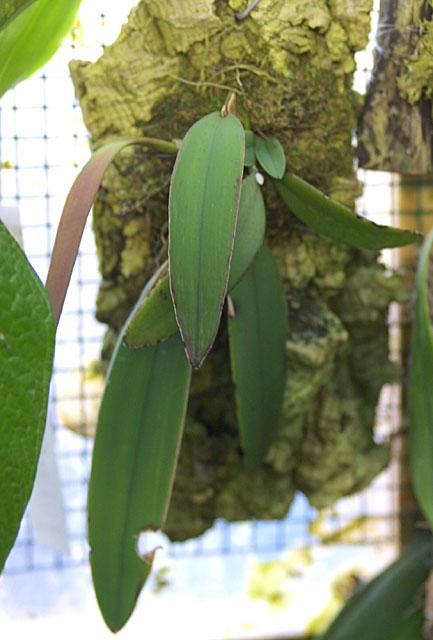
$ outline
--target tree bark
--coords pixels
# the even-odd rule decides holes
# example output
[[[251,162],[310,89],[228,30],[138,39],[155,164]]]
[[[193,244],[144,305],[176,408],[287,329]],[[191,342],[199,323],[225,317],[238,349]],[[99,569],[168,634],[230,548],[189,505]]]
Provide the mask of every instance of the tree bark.
[[[433,39],[432,6],[430,0],[385,0],[381,4],[374,69],[363,113],[360,121],[358,154],[361,167],[407,174],[425,175],[432,172],[432,125],[433,59]]]
[[[375,409],[381,386],[394,371],[388,361],[387,309],[390,301],[402,294],[399,278],[388,275],[372,253],[355,252],[314,235],[288,213],[267,181],[264,188],[268,214],[267,241],[275,256],[286,285],[290,324],[287,345],[288,376],[281,433],[261,470],[252,477],[242,470],[224,323],[213,352],[194,379],[186,430],[166,531],[175,540],[198,535],[220,517],[235,520],[284,517],[296,490],[301,489],[318,508],[332,504],[338,497],[361,489],[387,464],[387,448],[375,444],[371,435]],[[146,135],[172,139],[181,138],[196,119],[221,107],[229,90],[237,93],[239,118],[256,132],[278,137],[284,146],[289,169],[350,206],[359,191],[353,168],[352,135],[359,103],[351,88],[355,52],[366,45],[370,24],[371,0],[262,0],[243,22],[233,15],[247,6],[243,0],[142,0],[131,14],[118,39],[95,64],[73,62],[73,78],[93,147],[121,135]],[[106,175],[93,215],[102,279],[97,306],[98,318],[117,332],[148,277],[167,255],[167,194],[173,160],[163,154],[133,149],[119,159]]]
[[[359,127],[359,162],[364,168],[403,173],[398,191],[397,213],[400,227],[416,229],[426,234],[431,227],[430,219],[424,215],[431,210],[432,203],[431,174],[433,170],[432,136],[433,124],[432,104],[433,86],[433,10],[431,0],[382,0],[373,73]],[[422,518],[410,483],[409,447],[407,436],[403,434],[398,443],[397,456],[399,475],[399,511],[405,516],[400,519],[399,539],[402,547],[412,537],[417,525]],[[400,307],[400,330],[399,343],[402,366],[406,374],[409,362],[413,312],[413,300]],[[399,263],[412,280],[416,269],[417,253],[416,248],[407,246],[399,251]],[[403,385],[401,407],[403,427],[407,426],[407,390]]]

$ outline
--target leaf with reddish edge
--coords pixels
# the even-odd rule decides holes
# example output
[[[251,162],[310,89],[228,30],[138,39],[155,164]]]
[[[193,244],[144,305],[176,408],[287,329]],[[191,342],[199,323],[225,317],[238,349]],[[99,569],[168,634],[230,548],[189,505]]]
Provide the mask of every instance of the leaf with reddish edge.
[[[165,263],[155,276],[155,283],[151,290],[146,289],[140,297],[125,327],[124,340],[128,347],[137,348],[151,345],[166,339],[178,330],[168,280],[168,275],[165,275],[167,265]],[[229,291],[238,283],[251,263],[263,243],[266,215],[263,197],[254,175],[250,175],[243,182],[240,201],[237,226],[228,286]]]
[[[236,228],[245,151],[245,137],[241,122],[232,114],[211,113],[198,121],[188,130],[179,152],[172,175],[169,200],[169,271],[171,295],[174,303],[176,318],[190,363],[195,368],[199,368],[212,346],[219,327],[223,305],[227,290]]]
[[[106,144],[96,151],[77,177],[67,197],[58,228],[54,245],[48,274],[45,286],[50,297],[54,315],[58,324],[85,225],[90,211],[106,170],[117,154],[130,145],[138,144],[145,145],[170,153],[176,153],[177,147],[174,143],[151,138],[128,138]]]

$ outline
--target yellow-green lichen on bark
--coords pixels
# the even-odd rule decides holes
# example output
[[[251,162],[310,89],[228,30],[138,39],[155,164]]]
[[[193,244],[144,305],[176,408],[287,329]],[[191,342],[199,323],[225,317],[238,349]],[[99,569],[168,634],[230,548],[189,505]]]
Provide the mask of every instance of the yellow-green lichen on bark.
[[[431,100],[433,95],[433,23],[429,21],[423,21],[420,25],[420,31],[421,35],[415,51],[412,56],[408,59],[406,71],[398,78],[398,84],[402,97],[407,100],[410,104],[414,104],[420,100],[424,96]]]
[[[248,2],[235,0],[169,1],[142,0],[131,14],[118,39],[95,64],[75,62],[71,65],[75,86],[94,147],[119,135],[142,135],[178,140],[198,118],[221,107],[229,90],[237,93],[239,118],[256,132],[277,137],[283,144],[290,169],[352,207],[358,188],[353,169],[352,133],[356,117],[356,101],[351,89],[355,51],[365,45],[369,29],[370,0],[262,0],[247,19],[238,22],[233,12],[245,10]],[[343,316],[348,284],[360,269],[371,268],[371,283],[365,282],[374,300],[386,290],[373,274],[383,271],[373,254],[368,257],[313,235],[294,219],[282,205],[268,181],[264,188],[268,214],[267,240],[274,253],[286,285],[290,324],[287,346],[288,377],[281,433],[264,466],[254,477],[243,472],[229,366],[224,322],[214,350],[199,373],[194,374],[188,420],[166,530],[172,538],[182,539],[200,534],[219,516],[231,520],[284,517],[296,489],[301,488],[314,504],[322,506],[365,485],[386,464],[386,449],[375,445],[372,438],[373,413],[383,379],[376,378],[367,395],[359,382],[372,369],[386,370],[387,349],[368,353],[355,378],[352,368],[352,350],[362,346],[362,331]],[[120,157],[107,173],[94,210],[94,226],[103,281],[97,304],[98,317],[118,331],[144,283],[167,254],[167,195],[173,156],[134,147]],[[359,323],[372,343],[387,344],[386,310],[396,291],[388,289],[381,298],[380,314]]]
[[[433,63],[433,31],[432,26],[433,6],[430,0],[382,0],[374,68],[359,126],[359,159],[362,167],[408,174],[424,175],[433,172],[431,136],[433,126],[432,97]]]

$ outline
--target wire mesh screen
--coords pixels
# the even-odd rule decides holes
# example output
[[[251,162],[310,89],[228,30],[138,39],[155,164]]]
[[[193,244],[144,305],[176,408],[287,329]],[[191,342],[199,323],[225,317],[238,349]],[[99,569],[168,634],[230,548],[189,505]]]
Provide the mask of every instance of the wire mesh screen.
[[[255,637],[259,634],[304,633],[311,619],[328,609],[329,616],[344,596],[332,590],[331,584],[340,574],[368,575],[377,571],[395,555],[401,536],[401,516],[412,516],[412,502],[405,496],[407,478],[401,473],[405,452],[401,437],[401,385],[395,384],[384,387],[377,415],[375,437],[378,442],[392,440],[393,461],[367,491],[341,500],[332,508],[319,513],[299,493],[286,520],[230,524],[220,521],[201,538],[171,545],[163,536],[153,580],[146,596],[152,599],[152,615],[144,603],[140,608],[143,619],[149,615],[167,617],[166,611],[190,611],[195,620],[185,633],[185,638]],[[90,361],[98,358],[105,328],[93,318],[99,277],[91,226],[87,225],[58,333],[48,427],[53,433],[57,465],[52,480],[58,472],[61,497],[57,513],[60,531],[53,531],[48,545],[41,544],[34,504],[30,506],[0,585],[0,603],[11,618],[22,616],[23,610],[39,615],[58,606],[60,592],[69,612],[84,604],[79,596],[65,595],[65,583],[70,593],[89,593],[88,550],[86,539],[86,496],[93,439],[83,437],[95,421],[101,388],[88,373]],[[0,107],[0,191],[2,206],[15,215],[19,212],[25,250],[38,275],[44,279],[59,217],[67,190],[89,155],[85,131],[67,72],[67,61],[73,58],[97,59],[102,46],[113,40],[133,1],[112,5],[104,14],[105,2],[86,0],[72,37],[43,71],[3,97]],[[359,212],[378,222],[425,229],[433,215],[432,202],[424,202],[421,188],[415,200],[409,184],[404,211],[397,200],[402,197],[398,177],[380,173],[362,172],[358,174],[366,189],[358,204]],[[407,321],[397,304],[390,311],[391,359],[401,366],[406,356],[401,347]],[[371,49],[359,58],[358,85],[363,89],[371,63]],[[391,266],[401,266],[402,257],[388,250],[382,259]],[[37,592],[42,584],[49,590],[52,604],[42,603]],[[159,634],[152,637],[164,637],[168,629],[159,617]],[[202,613],[192,614],[199,598]],[[414,255],[405,254],[406,264],[413,263]],[[26,604],[17,605],[18,591]]]

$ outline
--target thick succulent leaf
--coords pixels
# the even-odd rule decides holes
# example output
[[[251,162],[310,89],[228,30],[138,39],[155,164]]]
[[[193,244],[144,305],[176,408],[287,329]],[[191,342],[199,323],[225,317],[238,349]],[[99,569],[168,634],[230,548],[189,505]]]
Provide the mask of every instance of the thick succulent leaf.
[[[379,575],[370,582],[356,591],[320,640],[383,640],[387,638],[393,639],[397,637],[401,639],[416,640],[417,636],[406,635],[405,631],[410,632],[416,623],[413,618],[414,609],[420,608],[420,596],[432,564],[432,536],[428,531],[418,534],[406,548],[398,559]]]
[[[0,96],[19,82],[28,77],[47,62],[57,50],[65,37],[72,27],[81,0],[37,0],[22,11],[0,32]]]
[[[283,179],[274,181],[279,194],[292,213],[307,226],[319,234],[354,248],[376,250],[392,247],[397,247],[420,241],[421,235],[417,233],[377,224],[358,216],[342,205],[330,199],[318,190],[301,179],[293,175],[286,175]]]
[[[178,330],[169,287],[168,276],[162,275],[148,294],[142,294],[126,326],[124,338],[126,344],[130,347],[136,348],[150,345],[166,339]],[[263,243],[266,218],[265,206],[260,188],[254,176],[252,175],[243,180],[239,209],[237,226],[228,289],[231,290],[239,281],[251,263]]]
[[[50,298],[55,318],[58,323],[82,236],[88,216],[105,172],[107,168],[117,154],[126,147],[137,143],[138,139],[123,139],[106,145],[97,150],[77,177],[67,197],[57,231],[46,283],[46,288]]]
[[[286,162],[284,150],[280,142],[275,138],[264,138],[259,136],[255,136],[255,151],[257,159],[264,170],[267,173],[272,177],[279,179],[283,177],[286,169]]]
[[[233,115],[222,116],[218,113],[211,113],[195,123],[186,134],[177,158],[171,179],[169,203],[169,261],[170,285],[177,320],[189,360],[194,368],[198,368],[211,348],[217,332],[228,284],[229,271],[235,233],[245,150],[245,138],[241,122]]]
[[[91,570],[98,603],[106,623],[112,631],[117,631],[126,623],[134,608],[139,594],[150,571],[154,553],[151,549],[143,558],[137,554],[137,540],[140,532],[153,531],[161,527],[167,512],[182,433],[190,380],[190,372],[179,333],[167,341],[146,349],[132,350],[127,348],[120,337],[111,361],[99,416],[94,449],[88,500],[88,523]]]
[[[245,154],[244,165],[247,167],[252,167],[256,163],[255,140],[255,134],[249,130],[245,130]]]
[[[15,540],[23,514],[31,494],[45,425],[48,395],[54,349],[55,327],[49,300],[42,285],[19,246],[0,221],[0,497],[0,572]]]
[[[413,488],[419,504],[429,524],[433,529],[433,394],[432,390],[433,378],[433,337],[432,322],[429,310],[428,291],[427,285],[430,259],[433,242],[433,231],[431,231],[425,241],[419,260],[416,283],[416,295],[415,312],[412,331],[411,358],[408,391],[410,460]]]
[[[233,309],[229,309],[229,340],[232,372],[235,388],[237,414],[246,470],[254,470],[261,464],[279,428],[285,383],[285,344],[287,333],[287,308],[284,287],[271,252],[267,247],[263,246],[243,278],[231,292],[230,297]]]
[[[0,31],[4,28],[17,16],[35,0],[2,0],[0,7]]]

